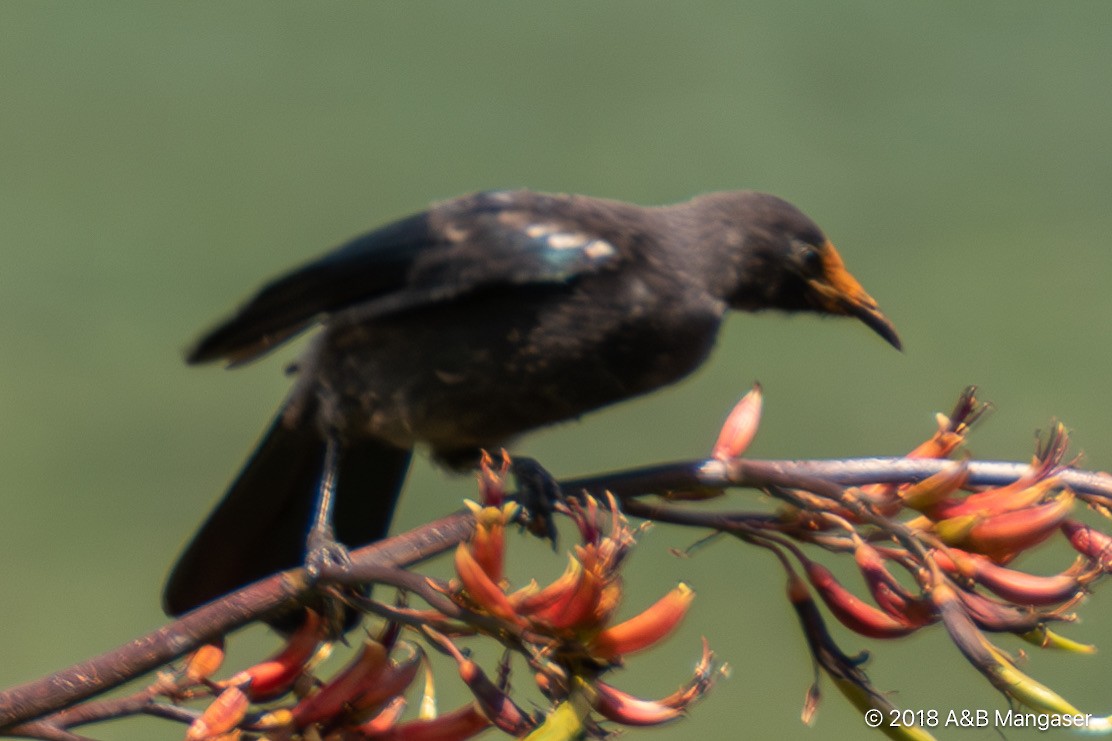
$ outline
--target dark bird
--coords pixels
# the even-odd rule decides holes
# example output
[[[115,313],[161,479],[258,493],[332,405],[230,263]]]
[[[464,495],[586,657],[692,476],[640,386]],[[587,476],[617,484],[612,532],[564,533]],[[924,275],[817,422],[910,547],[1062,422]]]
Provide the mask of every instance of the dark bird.
[[[809,312],[856,317],[898,349],[901,345],[894,327],[846,268],[830,241],[808,217],[783,199],[753,191],[712,193],[678,205],[648,207],[581,196],[503,190],[459,197],[366,234],[270,283],[236,313],[202,338],[187,358],[191,364],[222,360],[233,366],[249,362],[314,324],[322,327],[296,365],[297,381],[261,443],[176,564],[163,595],[168,613],[179,614],[264,576],[303,563],[322,475],[335,476],[335,538],[353,548],[385,537],[413,447],[424,444],[436,460],[458,469],[475,463],[480,448],[497,448],[522,433],[652,391],[689,375],[708,357],[726,310]]]

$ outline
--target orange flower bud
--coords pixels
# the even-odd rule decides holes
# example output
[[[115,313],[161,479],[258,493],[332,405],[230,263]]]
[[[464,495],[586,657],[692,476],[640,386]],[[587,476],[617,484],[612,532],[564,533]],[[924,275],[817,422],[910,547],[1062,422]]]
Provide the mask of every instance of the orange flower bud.
[[[946,571],[975,581],[1006,600],[1019,605],[1047,605],[1060,603],[1075,597],[1085,582],[1091,580],[1092,576],[1079,575],[1076,568],[1072,567],[1066,571],[1052,576],[1039,576],[1000,566],[984,556],[964,552],[958,549],[951,549],[949,553],[938,551],[933,552],[934,560]]]
[[[970,426],[986,412],[988,405],[977,402],[975,395],[976,387],[970,386],[965,389],[950,415],[938,414],[936,418],[938,429],[934,436],[911,451],[906,458],[946,458],[964,442],[965,436]]]
[[[1059,485],[1058,477],[1049,477],[1025,486],[1016,486],[1015,483],[1002,487],[990,489],[972,494],[960,500],[941,502],[929,509],[928,514],[937,520],[968,515],[988,516],[1029,507],[1040,503],[1052,489]]]
[[[567,598],[582,577],[583,565],[573,557],[569,555],[569,563],[562,575],[539,591],[534,583],[516,592],[509,597],[511,605],[522,615],[530,616],[536,613],[550,608],[556,603]]]
[[[404,693],[416,676],[421,664],[423,653],[412,644],[403,641],[401,645],[409,649],[409,655],[404,661],[390,661],[384,669],[374,677],[373,683],[369,683],[365,691],[350,701],[351,707],[356,710],[364,710],[378,706]]]
[[[620,579],[615,578],[603,585],[600,596],[596,603],[591,619],[594,625],[603,625],[609,622],[618,608],[622,597],[622,588]]]
[[[606,719],[629,726],[647,726],[658,725],[682,716],[682,711],[657,701],[642,699],[617,689],[601,681],[594,681],[586,691],[587,698],[593,708]]]
[[[537,723],[519,707],[514,702],[505,689],[492,682],[475,662],[465,656],[449,638],[433,630],[426,630],[427,637],[442,651],[452,657],[456,661],[459,675],[470,690],[484,716],[501,730],[516,737],[522,736],[535,728]]]
[[[986,555],[998,563],[1006,562],[1019,552],[1031,547],[1044,540],[1055,531],[1072,510],[1076,497],[1070,489],[1064,489],[1056,498],[1043,504],[982,518],[972,527],[959,545],[968,550]]]
[[[435,718],[412,720],[383,731],[374,730],[368,723],[355,729],[376,741],[463,741],[476,735],[488,728],[491,724],[472,702],[453,711]]]
[[[908,635],[923,626],[902,617],[893,616],[877,607],[866,603],[839,583],[827,568],[813,561],[807,561],[803,564],[809,580],[831,612],[846,627],[862,635],[875,638],[894,638]]]
[[[752,442],[758,430],[762,408],[762,390],[759,383],[755,383],[751,391],[745,394],[735,406],[727,418],[712,451],[712,458],[723,461],[741,456]]]
[[[510,458],[504,448],[501,452],[500,468],[496,471],[494,467],[494,461],[492,457],[486,450],[482,450],[478,478],[482,502],[484,506],[500,507],[505,497],[505,480],[510,467]]]
[[[1075,520],[1065,520],[1060,527],[1074,549],[1078,552],[1094,561],[1102,569],[1106,572],[1112,571],[1112,536]]]
[[[506,523],[511,521],[518,508],[516,504],[509,504],[502,507],[482,507],[466,499],[465,504],[471,509],[476,521],[476,526],[468,545],[471,554],[491,580],[497,584],[503,577],[504,554],[505,550],[504,537]]]
[[[905,457],[911,459],[931,459],[946,458],[964,442],[964,436],[948,429],[942,429],[942,425],[950,422],[944,415],[939,415],[940,430],[929,439],[910,451]]]
[[[221,686],[241,686],[253,702],[272,700],[290,691],[323,640],[325,630],[320,617],[315,611],[307,610],[305,620],[289,638],[284,648],[270,658],[238,673],[221,684]]]
[[[569,589],[565,590],[559,599],[534,612],[528,617],[532,622],[560,631],[576,629],[581,630],[593,627],[593,619],[602,594],[603,582],[595,570],[582,567],[576,570],[577,578]]]
[[[984,412],[984,405],[978,405],[972,395],[973,391],[972,387],[966,389],[950,417],[940,414],[936,418],[939,429],[932,437],[906,454],[906,459],[946,458],[964,442],[964,436],[970,424]],[[895,515],[902,506],[917,507],[906,499],[907,495],[892,484],[874,484],[861,487],[860,496],[880,514],[887,516]],[[911,487],[911,501],[932,496],[944,497],[941,492],[936,491],[936,487],[948,485],[947,477],[938,474]]]
[[[459,675],[471,691],[479,705],[483,715],[492,723],[506,733],[516,736],[523,735],[534,728],[536,724],[510,697],[505,691],[494,684],[474,661],[465,658],[457,652],[454,657],[457,661]]]
[[[460,543],[455,552],[455,568],[468,595],[478,607],[497,617],[516,623],[521,623],[502,588],[490,578],[472,554],[466,543]]]
[[[923,511],[945,500],[951,495],[960,490],[968,481],[969,473],[968,461],[961,461],[948,466],[938,473],[900,490],[899,495],[904,505],[919,511]]]
[[[378,642],[367,640],[359,656],[325,684],[316,692],[302,699],[292,710],[292,717],[296,727],[303,728],[314,723],[333,720],[367,693],[379,682],[388,661],[385,648]]]
[[[351,729],[357,735],[380,740],[384,738],[389,738],[392,731],[396,730],[398,721],[403,713],[407,704],[404,697],[396,697],[373,717],[367,720]]]
[[[694,592],[687,584],[681,583],[658,601],[637,615],[623,622],[600,631],[591,642],[591,651],[594,655],[610,660],[644,649],[660,641],[675,629],[683,619],[694,597]]]
[[[211,643],[200,647],[187,658],[184,670],[184,678],[191,683],[198,683],[208,678],[219,669],[224,659],[223,640],[218,643]]]
[[[187,741],[202,741],[220,736],[229,732],[237,726],[245,716],[250,703],[247,697],[239,688],[229,687],[218,696],[189,727],[186,737]]]
[[[855,550],[855,560],[877,605],[887,613],[898,620],[919,624],[929,623],[931,610],[929,602],[920,596],[911,593],[888,571],[883,558],[875,548],[858,538]]]

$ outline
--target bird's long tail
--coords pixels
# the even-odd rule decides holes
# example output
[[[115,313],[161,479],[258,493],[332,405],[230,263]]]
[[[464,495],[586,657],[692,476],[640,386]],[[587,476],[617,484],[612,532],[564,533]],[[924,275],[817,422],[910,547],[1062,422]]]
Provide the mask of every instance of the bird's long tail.
[[[168,614],[179,615],[238,588],[276,572],[303,564],[307,535],[312,522],[325,453],[325,440],[313,423],[288,425],[281,410],[250,459],[178,560],[169,577],[163,593],[163,605]],[[385,537],[412,453],[367,437],[353,442],[345,441],[340,451],[334,517],[337,540],[352,549]]]

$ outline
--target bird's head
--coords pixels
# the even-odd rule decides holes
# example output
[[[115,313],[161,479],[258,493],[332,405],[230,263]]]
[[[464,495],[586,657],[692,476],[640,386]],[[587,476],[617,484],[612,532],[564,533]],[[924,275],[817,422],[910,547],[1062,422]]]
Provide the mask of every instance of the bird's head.
[[[771,195],[746,191],[735,193],[716,194],[707,198],[727,236],[737,269],[726,296],[731,308],[750,311],[774,309],[856,317],[897,349],[903,347],[892,322],[881,312],[877,303],[848,271],[839,253],[817,225],[790,203]]]

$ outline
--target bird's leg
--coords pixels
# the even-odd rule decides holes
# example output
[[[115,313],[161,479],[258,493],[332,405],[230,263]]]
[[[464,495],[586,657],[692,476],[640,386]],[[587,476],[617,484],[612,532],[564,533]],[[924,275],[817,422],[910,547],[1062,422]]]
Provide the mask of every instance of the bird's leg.
[[[553,515],[555,504],[563,499],[563,492],[556,478],[534,459],[526,457],[514,457],[511,462],[511,469],[517,484],[519,501],[527,511],[526,527],[535,534],[550,541],[556,548],[557,536]]]
[[[350,564],[350,557],[345,546],[336,539],[332,516],[334,507],[336,480],[339,467],[339,451],[340,445],[336,434],[330,432],[326,437],[326,446],[313,523],[307,537],[305,566],[311,577],[316,579],[327,566],[345,566]]]

